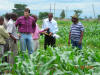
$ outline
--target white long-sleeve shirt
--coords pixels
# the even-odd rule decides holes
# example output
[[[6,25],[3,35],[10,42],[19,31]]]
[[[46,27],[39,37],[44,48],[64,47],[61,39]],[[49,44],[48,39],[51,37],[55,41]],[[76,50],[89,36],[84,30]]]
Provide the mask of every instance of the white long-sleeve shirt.
[[[51,31],[53,34],[57,34],[55,33],[58,32],[58,28],[57,23],[53,18],[50,22],[48,18],[47,18],[43,20],[42,30],[43,29],[49,28],[50,29],[50,33]]]
[[[7,27],[7,32],[10,33],[11,33],[11,35],[17,39],[19,39],[18,35],[17,34],[16,27],[14,22],[11,18],[8,22]]]

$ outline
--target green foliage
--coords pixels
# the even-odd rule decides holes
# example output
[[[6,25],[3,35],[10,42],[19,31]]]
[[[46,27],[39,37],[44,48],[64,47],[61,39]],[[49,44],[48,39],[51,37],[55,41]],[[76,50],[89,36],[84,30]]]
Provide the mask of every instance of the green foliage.
[[[79,17],[82,13],[82,10],[76,9],[78,10],[74,10],[75,14]]]
[[[100,20],[100,15],[98,15],[98,20]]]
[[[40,12],[39,15],[39,19],[43,19],[48,17],[48,12]]]
[[[65,17],[65,11],[63,9],[60,15],[61,19],[64,19]]]
[[[15,4],[14,7],[13,12],[18,14],[18,16],[23,16],[24,14],[24,9],[25,9],[27,5],[25,4]]]

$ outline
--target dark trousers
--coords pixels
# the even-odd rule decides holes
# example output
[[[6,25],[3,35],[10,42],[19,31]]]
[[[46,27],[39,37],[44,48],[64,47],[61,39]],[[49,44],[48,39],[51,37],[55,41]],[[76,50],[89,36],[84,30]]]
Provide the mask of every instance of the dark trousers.
[[[44,44],[44,49],[47,49],[48,46],[55,47],[56,39],[55,37],[45,35]]]
[[[82,48],[82,44],[79,45],[79,41],[75,41],[71,40],[72,47],[75,48],[76,47],[81,50]]]
[[[9,39],[6,39],[6,44],[4,46],[4,53],[6,53],[10,50],[9,45]],[[9,57],[5,56],[4,61],[7,62],[8,62],[8,58]]]

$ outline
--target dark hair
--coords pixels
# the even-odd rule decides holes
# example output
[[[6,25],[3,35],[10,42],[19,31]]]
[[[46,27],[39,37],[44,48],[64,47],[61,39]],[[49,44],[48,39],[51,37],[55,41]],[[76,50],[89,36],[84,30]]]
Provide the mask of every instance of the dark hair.
[[[30,13],[30,9],[29,8],[25,8],[24,12],[26,12]]]
[[[17,18],[17,14],[15,13],[11,13],[11,20],[13,18]]]
[[[35,15],[32,15],[33,18],[37,18],[37,19],[39,18]]]
[[[1,15],[0,17],[0,21],[4,21],[4,19]]]
[[[53,13],[48,13],[49,16],[50,14],[53,18]]]
[[[11,16],[11,13],[6,13],[5,16],[6,19],[9,20],[10,20]]]

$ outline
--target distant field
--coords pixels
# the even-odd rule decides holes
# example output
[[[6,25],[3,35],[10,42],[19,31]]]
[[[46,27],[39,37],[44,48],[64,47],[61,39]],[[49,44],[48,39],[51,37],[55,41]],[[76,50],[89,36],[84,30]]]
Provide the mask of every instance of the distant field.
[[[94,21],[81,21],[85,28],[83,42],[83,47],[87,46],[91,48],[97,47],[96,48],[100,49],[99,43],[100,43],[99,39],[100,39],[99,37],[100,35],[99,36],[100,30],[100,22]],[[57,34],[61,36],[59,37],[61,38],[57,39],[57,46],[67,46],[69,33],[70,27],[70,25],[73,23],[70,21],[62,21],[58,20],[57,22],[58,24],[59,30]],[[43,36],[41,36],[40,42],[41,46],[40,44],[41,48],[43,45]],[[39,19],[38,24],[40,27],[41,29],[42,21],[40,20]]]

